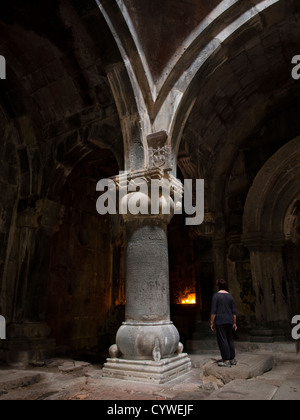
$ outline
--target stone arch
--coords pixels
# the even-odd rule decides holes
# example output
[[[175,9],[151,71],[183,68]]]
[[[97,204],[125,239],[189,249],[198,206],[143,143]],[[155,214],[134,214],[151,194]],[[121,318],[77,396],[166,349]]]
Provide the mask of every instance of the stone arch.
[[[10,314],[10,306],[13,299],[12,286],[6,283],[6,272],[9,271],[11,275],[14,271],[13,267],[8,267],[9,263],[9,256],[10,250],[13,246],[13,235],[12,228],[16,215],[19,192],[18,184],[21,172],[18,156],[17,149],[19,139],[16,131],[10,121],[4,109],[0,105],[0,131],[1,141],[0,156],[1,166],[0,189],[0,236],[1,240],[0,261],[1,261],[0,268],[0,312],[8,318]]]
[[[300,189],[299,181],[300,177],[300,136],[293,140],[281,148],[265,165],[258,174],[248,195],[245,207],[244,216],[244,238],[250,239],[250,236],[254,234],[258,235],[263,239],[279,240],[284,240],[284,227],[286,216],[291,205],[295,203],[296,197],[299,195]]]
[[[254,177],[267,158],[273,154],[275,150],[299,134],[296,97],[299,87],[293,81],[290,74],[291,67],[286,68],[286,57],[293,56],[295,37],[292,29],[287,28],[285,41],[286,53],[279,61],[278,49],[282,47],[276,35],[277,27],[287,27],[286,20],[294,19],[290,5],[281,10],[282,2],[278,1],[273,4],[241,27],[208,56],[183,97],[175,122],[173,140],[178,139],[178,151],[174,150],[179,162],[186,146],[190,146],[190,160],[200,168],[199,161],[204,160],[203,169],[207,194],[205,203],[207,211],[205,227],[211,220],[211,229],[215,244],[216,266],[220,277],[230,277],[234,280],[235,276],[230,269],[226,260],[230,253],[231,241],[239,245],[233,248],[240,253],[236,257],[247,261],[247,281],[251,276],[248,251],[244,248],[240,238],[243,228],[242,218],[245,201],[250,186]],[[244,150],[259,148],[259,140],[266,141],[260,132],[271,131],[270,127],[275,127],[272,142],[274,146],[255,168],[256,172],[246,177],[240,185],[235,185],[234,200],[229,206],[229,187],[235,165],[240,157],[244,159]],[[259,64],[259,71],[249,76],[249,82],[241,83],[239,79],[247,80],[252,61]],[[268,53],[264,54],[261,37],[262,33],[270,41]],[[278,71],[269,67],[268,62],[278,61]],[[273,12],[277,19],[265,21],[262,17],[271,17]],[[277,137],[280,130],[283,136],[279,143]],[[251,295],[250,311],[252,316],[253,308]],[[248,66],[248,72],[242,66]],[[268,91],[273,93],[268,96]],[[237,73],[233,73],[233,67]],[[234,105],[238,100],[238,106]]]
[[[258,40],[261,33],[268,30],[292,16],[298,6],[292,0],[290,5],[286,6],[283,1],[275,0],[270,2],[256,1],[254,5],[250,2],[228,2],[228,8],[223,0],[220,6],[223,11],[210,22],[200,25],[199,34],[176,65],[173,72],[169,77],[172,81],[168,81],[167,87],[171,86],[181,92],[180,98],[171,126],[172,149],[176,160],[185,127],[197,100],[202,88],[215,73],[235,55],[245,51],[247,43],[251,44],[251,40]],[[164,88],[164,103],[160,105],[162,109],[170,105],[168,101],[168,91]],[[253,114],[254,124],[259,122],[258,115]],[[269,19],[272,15],[277,15],[277,19]],[[174,97],[169,93],[170,100],[174,102]],[[263,110],[263,104],[259,105]],[[267,100],[265,106],[269,105]],[[203,33],[200,31],[203,26]]]
[[[124,150],[120,131],[116,126],[109,125],[102,121],[98,121],[82,130],[77,130],[58,138],[54,156],[51,155],[47,164],[48,180],[44,188],[48,199],[59,202],[64,189],[65,184],[68,178],[76,166],[83,160],[94,153],[94,154],[100,158],[100,169],[105,160],[101,157],[101,151],[109,152],[110,160],[114,160],[114,164],[112,167],[111,172],[108,176],[118,175],[118,172],[113,173],[114,169],[124,170]]]
[[[279,325],[283,326],[289,322],[292,315],[291,311],[295,309],[293,293],[295,286],[287,275],[285,260],[283,256],[283,252],[286,241],[285,228],[288,224],[292,207],[299,196],[300,190],[299,182],[300,176],[300,137],[297,137],[281,148],[274,156],[270,158],[258,174],[248,195],[244,211],[243,225],[244,225],[243,241],[250,251],[253,283],[256,299],[256,314],[259,324],[274,326]]]
[[[73,161],[73,167],[69,169],[63,183],[59,184],[55,193],[58,201],[60,219],[50,239],[50,252],[45,295],[45,319],[52,330],[51,337],[56,340],[57,346],[63,346],[72,351],[88,351],[98,346],[106,348],[108,344],[109,327],[113,328],[117,312],[115,308],[120,280],[120,273],[122,261],[120,238],[121,233],[116,233],[120,227],[117,220],[112,219],[109,215],[103,216],[98,215],[96,211],[96,201],[98,194],[96,190],[96,184],[101,179],[116,175],[119,171],[118,163],[114,155],[109,149],[92,146],[88,149],[77,149],[78,154],[71,153],[66,155],[64,160],[66,167]]]
[[[290,288],[289,288],[291,312],[297,315],[300,311],[300,261],[299,257],[300,253],[300,193],[289,207],[285,220],[284,227],[284,231],[286,242],[283,253],[286,272],[289,280]]]
[[[110,84],[119,114],[124,142],[124,152],[125,170],[129,171],[143,168],[146,166],[148,158],[148,152],[146,136],[151,132],[147,106],[151,100],[151,95],[149,85],[141,62],[129,29],[119,8],[116,2],[110,2],[106,0],[95,0],[106,22],[107,30],[114,39],[114,46],[118,46],[122,58],[114,63],[107,63],[106,69],[108,80]],[[137,75],[132,65],[134,60],[137,70]]]
[[[40,163],[40,157],[35,140],[35,132],[30,118],[26,113],[25,107],[22,98],[18,98],[18,106],[14,107],[14,102],[9,94],[15,81],[15,76],[12,71],[7,79],[5,85],[1,85],[1,95],[0,114],[2,143],[1,152],[1,176],[0,189],[1,193],[0,202],[0,228],[2,243],[0,273],[0,307],[9,323],[14,319],[17,307],[22,300],[20,290],[20,278],[28,259],[26,234],[22,236],[22,227],[27,225],[30,211],[39,193]]]
[[[300,194],[299,194],[292,203],[288,209],[284,224],[284,232],[286,240],[291,242],[296,244],[299,240],[300,230]]]

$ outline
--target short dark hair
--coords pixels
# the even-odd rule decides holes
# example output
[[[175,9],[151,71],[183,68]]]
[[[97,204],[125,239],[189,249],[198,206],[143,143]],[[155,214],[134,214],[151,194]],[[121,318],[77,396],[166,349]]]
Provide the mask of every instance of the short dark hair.
[[[217,281],[217,285],[220,291],[221,290],[227,290],[228,286],[227,288],[227,281],[224,279],[218,279]]]

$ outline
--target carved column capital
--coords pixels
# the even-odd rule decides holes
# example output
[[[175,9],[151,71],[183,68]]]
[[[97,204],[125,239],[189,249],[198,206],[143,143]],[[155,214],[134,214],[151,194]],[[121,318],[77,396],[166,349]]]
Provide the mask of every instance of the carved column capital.
[[[122,173],[112,179],[115,183],[119,192],[119,212],[123,217],[125,222],[133,220],[154,218],[169,223],[176,211],[180,211],[182,207],[182,203],[183,187],[182,183],[167,171],[159,168],[135,171],[128,173]]]

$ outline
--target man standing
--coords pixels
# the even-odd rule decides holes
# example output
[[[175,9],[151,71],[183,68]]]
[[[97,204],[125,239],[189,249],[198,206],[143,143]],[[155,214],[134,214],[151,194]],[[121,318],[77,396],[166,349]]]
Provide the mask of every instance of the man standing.
[[[217,284],[219,291],[213,297],[211,315],[211,330],[214,331],[214,324],[216,328],[218,344],[221,352],[222,360],[218,362],[218,366],[231,368],[230,367],[237,364],[235,357],[235,347],[233,337],[233,330],[237,331],[236,316],[236,312],[234,300],[231,294],[227,290],[227,282],[223,279],[217,280]]]

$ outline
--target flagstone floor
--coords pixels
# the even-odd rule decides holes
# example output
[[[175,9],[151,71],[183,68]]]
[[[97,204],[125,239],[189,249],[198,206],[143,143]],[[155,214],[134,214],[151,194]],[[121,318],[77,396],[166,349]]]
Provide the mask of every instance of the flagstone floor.
[[[102,376],[102,365],[92,365],[88,363],[64,359],[51,359],[43,365],[24,370],[0,368],[0,400],[100,400],[113,401],[126,400],[130,401],[149,400],[163,401],[170,400],[180,400],[193,401],[210,399],[221,400],[253,399],[262,400],[280,399],[295,400],[300,400],[300,357],[274,366],[271,371],[263,373],[255,378],[247,379],[243,370],[247,365],[252,372],[258,365],[258,359],[251,353],[244,353],[239,355],[241,362],[231,372],[222,371],[231,378],[226,380],[216,372],[214,358],[209,354],[191,356],[193,365],[192,372],[187,376],[164,385],[147,384],[109,379]]]

